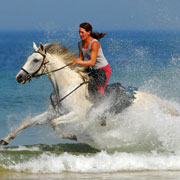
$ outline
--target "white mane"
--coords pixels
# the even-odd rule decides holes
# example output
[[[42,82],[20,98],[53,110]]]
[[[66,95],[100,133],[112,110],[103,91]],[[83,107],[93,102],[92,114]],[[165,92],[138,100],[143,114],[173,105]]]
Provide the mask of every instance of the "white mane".
[[[62,56],[65,63],[66,64],[72,63],[73,61],[76,57],[77,53],[75,52],[69,52],[69,48],[59,45],[61,44],[55,43],[50,43],[45,45],[45,51],[49,53],[50,54],[54,54],[60,56]],[[75,71],[80,74],[84,81],[88,81],[90,79],[88,75],[89,74],[85,72],[86,67],[79,67],[75,66],[71,66],[69,67]]]

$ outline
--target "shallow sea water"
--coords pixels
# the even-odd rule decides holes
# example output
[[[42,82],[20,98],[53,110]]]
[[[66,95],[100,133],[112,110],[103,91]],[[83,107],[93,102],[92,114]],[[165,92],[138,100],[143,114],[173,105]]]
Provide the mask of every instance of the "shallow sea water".
[[[168,180],[172,179],[176,180],[180,179],[180,157],[179,153],[180,145],[180,118],[176,117],[170,117],[155,107],[151,109],[138,111],[130,110],[124,121],[115,122],[120,127],[112,131],[107,132],[102,129],[102,137],[106,137],[108,141],[114,145],[118,144],[120,152],[116,152],[109,154],[105,152],[94,152],[93,157],[88,157],[81,152],[77,155],[72,156],[68,154],[54,156],[54,154],[35,155],[23,154],[28,149],[24,149],[19,145],[25,145],[46,144],[50,147],[51,144],[65,143],[76,143],[60,139],[51,128],[46,126],[38,127],[33,127],[22,132],[9,146],[16,145],[19,151],[9,156],[8,151],[4,156],[4,149],[0,148],[0,179],[22,180],[33,180],[37,179],[41,180],[70,179],[98,179],[147,180]],[[104,53],[108,60],[112,68],[112,75],[109,83],[120,82],[125,86],[131,86],[138,87],[140,90],[154,94],[165,101],[180,110],[180,96],[179,92],[180,82],[180,33],[176,32],[138,32],[118,31],[116,32],[108,32],[108,36],[101,41]],[[32,43],[34,40],[37,44],[57,41],[73,50],[77,50],[78,32],[64,32],[54,31],[53,33],[49,32],[0,32],[0,102],[0,138],[5,136],[22,122],[46,110],[50,93],[52,88],[47,78],[45,77],[35,80],[23,86],[18,84],[15,79],[16,74],[25,62],[27,57],[33,52]],[[34,154],[40,150],[32,146],[31,150]],[[101,137],[97,138],[101,143]],[[67,148],[61,152],[67,152]]]

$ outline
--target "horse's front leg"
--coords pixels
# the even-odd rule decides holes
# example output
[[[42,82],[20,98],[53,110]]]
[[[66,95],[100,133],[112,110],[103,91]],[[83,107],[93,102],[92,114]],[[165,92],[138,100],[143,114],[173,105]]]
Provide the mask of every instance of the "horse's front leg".
[[[46,124],[50,121],[47,120],[49,120],[48,116],[48,112],[45,112],[41,114],[36,116],[33,118],[29,120],[24,122],[14,131],[13,131],[6,137],[2,140],[0,141],[0,145],[5,145],[9,144],[9,142],[10,140],[15,138],[21,131],[29,127],[36,125],[41,125]]]
[[[56,130],[57,126],[58,125],[62,124],[71,123],[79,120],[79,116],[75,113],[73,112],[71,112],[67,114],[56,118],[52,119],[50,123],[52,128],[55,130]],[[77,140],[76,136],[71,134],[64,134],[61,132],[59,132],[61,136],[61,138],[65,139],[76,140]]]
[[[69,123],[79,120],[79,118],[77,117],[79,117],[76,113],[72,112],[71,112],[67,114],[56,118],[52,119],[50,123],[52,128],[54,128],[58,125],[60,124]]]

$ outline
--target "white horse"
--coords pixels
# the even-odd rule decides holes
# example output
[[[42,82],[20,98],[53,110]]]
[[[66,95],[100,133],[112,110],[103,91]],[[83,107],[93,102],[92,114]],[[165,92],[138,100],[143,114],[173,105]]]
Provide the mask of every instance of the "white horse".
[[[72,61],[75,59],[76,53],[70,53],[67,48],[62,48],[59,44],[55,43],[45,45],[41,44],[39,48],[33,42],[34,53],[28,57],[27,61],[21,69],[16,76],[17,82],[24,84],[28,80],[32,80],[32,78],[43,75],[43,74],[47,74],[53,86],[54,90],[51,94],[49,102],[48,110],[41,114],[35,117],[30,120],[23,122],[16,130],[12,132],[6,137],[0,141],[0,144],[7,145],[11,139],[13,139],[23,130],[29,127],[36,125],[50,124],[53,129],[56,130],[56,127],[64,124],[76,122],[75,123],[81,122],[87,120],[86,116],[93,106],[93,102],[88,90],[88,84],[85,82],[89,80],[88,74],[83,72],[83,68],[71,66]],[[180,114],[176,109],[172,107],[160,100],[156,96],[143,92],[135,91],[134,96],[130,105],[139,108],[152,104],[154,100],[158,100],[161,107],[167,112],[175,116],[179,116]],[[75,134],[66,134],[63,132],[60,133],[61,138],[65,138],[69,139],[78,140]]]

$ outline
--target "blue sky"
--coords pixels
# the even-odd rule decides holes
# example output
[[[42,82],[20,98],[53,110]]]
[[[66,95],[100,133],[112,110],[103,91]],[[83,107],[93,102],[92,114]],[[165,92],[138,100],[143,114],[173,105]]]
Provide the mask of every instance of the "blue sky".
[[[49,29],[53,28],[66,30],[67,29],[74,29],[78,27],[81,22],[87,21],[91,23],[95,29],[120,30],[128,29],[129,30],[180,30],[180,0],[89,0],[91,1],[83,0],[0,0],[0,30],[14,30]]]

